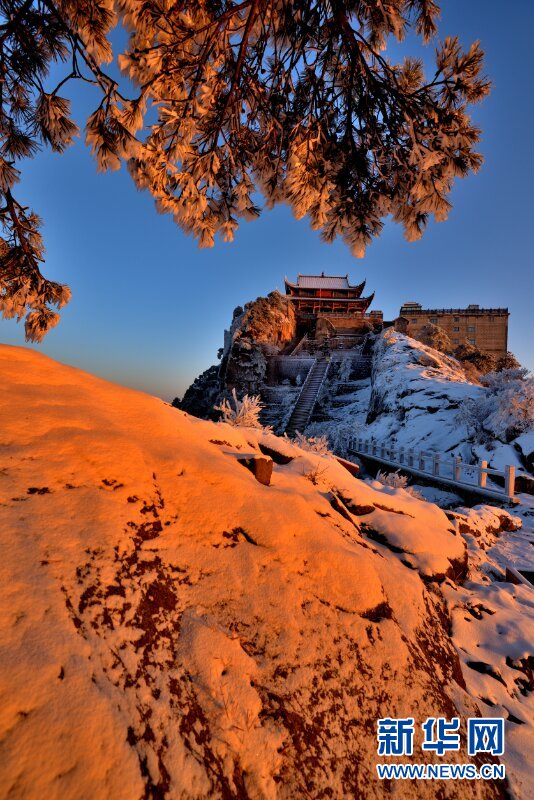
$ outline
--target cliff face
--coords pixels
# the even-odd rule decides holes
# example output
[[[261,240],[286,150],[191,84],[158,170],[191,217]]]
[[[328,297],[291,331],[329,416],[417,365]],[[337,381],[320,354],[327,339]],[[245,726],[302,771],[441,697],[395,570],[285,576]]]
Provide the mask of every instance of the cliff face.
[[[238,394],[258,394],[266,376],[268,357],[281,351],[296,335],[296,318],[292,305],[285,296],[276,291],[246,304],[244,308],[237,307],[234,311],[230,329],[224,332],[224,344],[220,366],[214,365],[199,376],[187,390],[183,399],[176,404],[180,408],[186,412],[202,418],[211,418],[214,407],[235,387]]]
[[[468,381],[463,370],[457,361],[417,341],[390,329],[377,338],[373,351],[372,378],[372,388],[366,422],[365,436],[388,439],[394,436],[400,444],[449,452],[456,449],[465,459],[470,455],[465,443],[468,438],[466,427],[457,422],[458,411],[465,398],[478,399],[486,390]]]
[[[221,395],[220,382],[220,365],[213,365],[198,376],[186,391],[182,400],[174,400],[173,405],[192,415],[205,419],[210,419],[214,414],[214,406],[218,404]]]
[[[235,388],[239,392],[258,393],[266,375],[267,357],[275,354],[296,337],[296,318],[292,303],[277,291],[270,294],[265,298],[261,297],[245,306],[244,310],[237,308],[234,312],[234,316],[230,330],[225,332],[225,340],[220,372],[222,385],[227,389]]]

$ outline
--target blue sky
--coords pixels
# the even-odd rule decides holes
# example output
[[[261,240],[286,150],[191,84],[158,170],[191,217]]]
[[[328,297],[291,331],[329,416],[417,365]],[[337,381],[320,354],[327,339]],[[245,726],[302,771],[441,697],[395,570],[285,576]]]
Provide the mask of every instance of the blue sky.
[[[417,300],[425,306],[507,306],[511,309],[509,347],[527,367],[534,368],[532,317],[534,309],[533,229],[534,223],[532,131],[534,127],[532,96],[534,4],[529,0],[516,0],[507,11],[495,0],[451,0],[443,3],[440,36],[458,33],[464,46],[479,38],[486,52],[486,72],[495,83],[490,97],[474,110],[474,117],[485,133],[480,148],[486,160],[479,174],[457,182],[452,197],[454,207],[447,222],[430,225],[421,242],[406,243],[401,228],[390,223],[361,259],[355,259],[341,242],[325,246],[306,221],[296,221],[286,206],[264,213],[258,221],[242,225],[233,244],[218,243],[214,249],[202,250],[168,218],[157,214],[149,194],[136,192],[126,170],[100,175],[81,138],[62,157],[44,152],[24,166],[24,177],[16,196],[42,215],[47,252],[45,275],[70,285],[74,298],[63,311],[61,323],[35,349],[106,378],[170,399],[182,393],[194,377],[215,361],[234,307],[283,285],[284,274],[326,272],[351,275],[355,282],[367,277],[367,290],[377,292],[373,307],[383,309],[386,318],[393,318],[404,300]],[[97,103],[90,87],[76,86],[73,96],[75,113],[81,123]],[[23,326],[0,320],[0,342],[24,345]],[[425,60],[432,64],[433,45],[423,49]],[[419,44],[409,39],[405,49],[419,53]]]

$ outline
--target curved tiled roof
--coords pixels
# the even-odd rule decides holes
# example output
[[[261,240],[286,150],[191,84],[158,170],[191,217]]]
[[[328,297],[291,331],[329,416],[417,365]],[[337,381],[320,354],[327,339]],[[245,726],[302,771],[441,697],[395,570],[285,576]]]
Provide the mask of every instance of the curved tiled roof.
[[[365,281],[358,285],[350,285],[348,278],[348,274],[344,276],[330,276],[323,273],[320,275],[302,275],[298,272],[297,283],[290,282],[286,276],[285,281],[286,285],[295,288],[322,289],[358,289],[362,291],[365,285]]]

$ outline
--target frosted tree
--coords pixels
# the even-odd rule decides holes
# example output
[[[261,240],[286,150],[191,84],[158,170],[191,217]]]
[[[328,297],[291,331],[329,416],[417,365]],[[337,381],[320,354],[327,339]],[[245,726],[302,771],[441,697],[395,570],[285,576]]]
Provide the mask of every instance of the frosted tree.
[[[237,396],[236,390],[232,389],[232,401],[225,398],[220,405],[215,405],[214,410],[221,412],[221,420],[236,427],[244,427],[261,428],[263,427],[260,421],[260,415],[263,405],[259,395],[250,396],[246,393],[240,401]]]
[[[254,219],[261,212],[254,199],[261,193],[267,205],[288,202],[297,218],[307,217],[328,243],[340,235],[357,257],[381,230],[387,214],[403,225],[409,241],[421,237],[431,214],[439,221],[447,217],[453,180],[479,168],[482,159],[475,149],[480,133],[469,117],[469,106],[487,95],[489,83],[482,73],[483,54],[477,41],[464,51],[456,36],[437,41],[436,20],[440,9],[434,0],[323,0],[193,0],[0,0],[0,65],[3,83],[0,98],[0,145],[1,239],[0,304],[4,316],[26,318],[27,337],[38,341],[58,319],[56,310],[70,298],[67,286],[46,279],[41,272],[44,255],[39,218],[13,195],[21,164],[45,145],[61,153],[78,133],[67,96],[73,80],[89,81],[96,89],[95,109],[86,122],[85,137],[100,170],[117,169],[125,161],[137,187],[152,193],[159,211],[169,214],[203,246],[212,246],[217,235],[230,242],[240,220]],[[399,64],[387,57],[386,46],[391,37],[401,41],[410,27],[426,42],[436,37],[436,67],[427,79],[420,59],[407,57]],[[130,34],[124,52],[113,52],[110,34],[121,23]],[[125,88],[105,70],[111,61],[123,71]],[[50,76],[52,64],[63,65],[64,74],[55,85]]]
[[[468,432],[477,443],[491,444],[494,438],[504,442],[509,442],[523,433],[534,430],[534,380],[525,368],[514,368],[490,373],[481,379],[487,391],[481,398],[467,398],[462,402],[458,415],[458,420],[467,426]]]
[[[452,343],[446,331],[441,327],[434,324],[429,324],[424,326],[423,326],[417,338],[425,344],[443,353],[451,353],[453,349]]]
[[[516,357],[511,351],[507,351],[505,355],[500,357],[498,360],[495,368],[497,372],[501,372],[506,370],[512,370],[521,368],[520,363]]]
[[[454,356],[462,365],[468,376],[476,378],[491,372],[496,368],[496,358],[490,354],[482,352],[479,348],[467,342],[457,347],[454,352]]]

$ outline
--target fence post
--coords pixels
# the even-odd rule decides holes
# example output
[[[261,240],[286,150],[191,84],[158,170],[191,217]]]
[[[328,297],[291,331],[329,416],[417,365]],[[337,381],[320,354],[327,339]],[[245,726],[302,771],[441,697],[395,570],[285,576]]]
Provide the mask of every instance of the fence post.
[[[400,464],[404,464],[404,447],[401,446],[399,450],[399,462]]]
[[[461,480],[461,468],[462,460],[460,456],[454,457],[453,472],[453,480],[460,482]]]
[[[381,445],[380,452],[380,456],[383,460],[385,457],[385,444],[383,443]]]
[[[373,438],[372,443],[372,455],[376,455],[376,442]]]
[[[488,462],[485,460],[481,460],[479,464],[478,484],[480,488],[485,488],[487,483],[487,474],[486,470],[488,466]]]
[[[424,452],[420,450],[419,457],[419,468],[421,471],[425,471],[425,465]]]
[[[433,475],[435,476],[439,476],[440,474],[440,455],[439,453],[435,453],[433,457]]]
[[[515,491],[515,467],[512,465],[507,465],[505,469],[505,492],[508,497],[513,498]]]
[[[410,448],[408,452],[408,466],[414,467],[413,466],[414,460],[414,453],[413,448]]]

